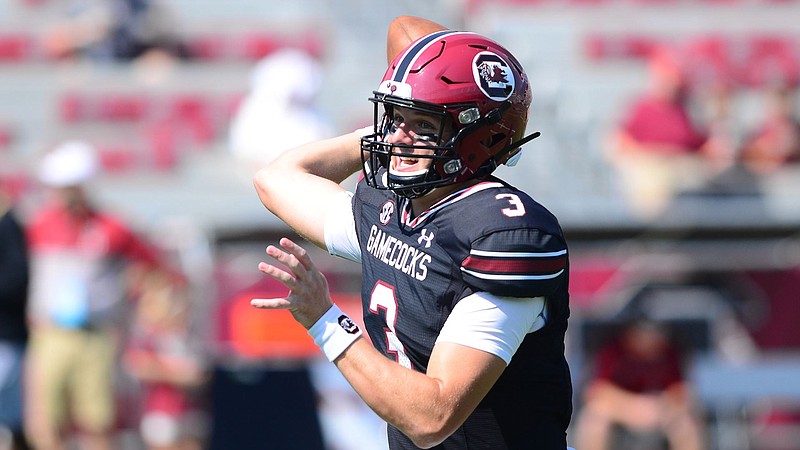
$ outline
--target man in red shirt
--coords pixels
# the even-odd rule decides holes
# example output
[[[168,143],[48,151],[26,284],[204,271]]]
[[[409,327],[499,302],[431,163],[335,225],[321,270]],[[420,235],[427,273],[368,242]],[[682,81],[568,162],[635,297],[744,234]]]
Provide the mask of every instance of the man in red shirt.
[[[687,73],[679,54],[670,49],[659,49],[654,52],[649,62],[650,84],[647,91],[636,98],[623,114],[622,121],[612,134],[607,153],[608,160],[617,173],[623,193],[629,200],[633,213],[644,218],[650,218],[665,209],[673,195],[683,190],[701,186],[710,173],[709,163],[715,156],[715,142],[695,122],[690,113],[687,78]]]
[[[66,424],[74,424],[83,433],[85,448],[103,450],[111,447],[111,432],[115,417],[113,382],[119,327],[125,319],[124,300],[129,296],[131,264],[146,268],[162,266],[157,250],[140,238],[119,219],[95,209],[87,197],[84,185],[95,173],[98,167],[97,155],[91,146],[82,142],[66,142],[43,157],[38,179],[49,189],[50,199],[30,220],[27,230],[31,256],[31,290],[29,316],[31,340],[28,356],[27,433],[36,448],[42,450],[62,449],[66,445],[64,432]]]
[[[694,416],[692,396],[684,378],[684,361],[679,349],[670,342],[667,332],[662,325],[648,320],[628,323],[619,335],[600,349],[596,357],[593,378],[585,389],[584,402],[577,424],[577,448],[584,450],[601,450],[615,448],[612,444],[612,432],[615,426],[636,432],[659,433],[667,439],[672,450],[700,450],[704,446],[699,420]]]

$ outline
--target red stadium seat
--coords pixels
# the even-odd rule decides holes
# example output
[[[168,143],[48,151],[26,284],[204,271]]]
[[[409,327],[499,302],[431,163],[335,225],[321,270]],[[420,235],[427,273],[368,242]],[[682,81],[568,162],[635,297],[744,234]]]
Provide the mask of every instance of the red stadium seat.
[[[233,60],[256,61],[280,49],[291,46],[304,50],[315,56],[324,55],[326,40],[317,30],[311,30],[290,35],[267,32],[251,32],[207,33],[187,38],[186,43],[190,57],[205,60],[215,61],[220,60]]]
[[[640,5],[648,6],[653,5],[672,5],[677,4],[680,0],[633,0],[633,3]]]
[[[483,8],[491,8],[498,4],[517,6],[522,6],[541,5],[550,3],[554,3],[559,0],[481,0],[467,0],[464,6],[466,15],[478,15]],[[591,2],[594,0],[589,0],[587,1]]]
[[[216,136],[216,124],[214,120],[215,112],[214,105],[210,103],[209,99],[197,94],[187,94],[183,93],[170,100],[168,116],[178,129],[187,134],[192,143],[204,145],[210,143]]]
[[[762,86],[775,83],[786,84],[796,84],[800,79],[800,57],[798,53],[800,49],[800,42],[791,37],[771,35],[754,35],[746,43],[746,57],[743,62],[741,76],[743,83],[750,86]]]
[[[585,53],[589,58],[594,60],[617,59],[642,59],[647,58],[660,43],[658,37],[637,34],[615,35],[609,35],[593,34],[586,37],[584,44]]]
[[[166,120],[156,123],[147,126],[146,133],[150,154],[150,160],[152,167],[158,170],[168,171],[174,169],[178,161],[178,142],[176,129],[174,121]]]
[[[32,56],[35,46],[31,37],[20,33],[15,33],[11,34],[4,34],[0,35],[0,62],[20,62],[28,59]]]
[[[614,0],[568,0],[568,2],[572,5],[579,6],[600,5],[604,5],[609,3]]]
[[[260,59],[272,53],[286,45],[284,41],[278,37],[267,34],[260,33],[256,34],[249,34],[235,39],[235,45],[239,51],[238,53],[243,59],[255,61]]]
[[[734,5],[739,3],[743,0],[702,0],[702,2],[710,4],[721,5]]]
[[[72,123],[84,121],[133,122],[145,120],[151,115],[154,108],[147,96],[137,92],[125,93],[108,92],[92,94],[76,92],[68,92],[61,96],[58,103],[59,118],[66,123]]]
[[[170,116],[174,116],[184,118],[206,113],[208,106],[206,101],[202,96],[195,94],[191,94],[181,93],[169,100],[169,108]]]
[[[217,34],[205,34],[205,35],[187,38],[187,46],[190,57],[202,60],[219,60],[226,56],[227,52],[227,44],[224,36]]]
[[[68,123],[72,123],[87,119],[87,101],[82,95],[76,92],[65,93],[59,100],[58,105],[59,117],[62,122]]]
[[[4,173],[0,172],[0,186],[6,193],[9,197],[12,204],[17,203],[20,199],[24,197],[31,187],[35,184],[27,173],[19,171],[8,173]]]
[[[148,112],[149,104],[147,98],[138,93],[112,93],[108,94],[103,94],[97,101],[97,119],[101,120],[116,121],[139,121],[145,118]]]
[[[134,149],[118,145],[112,146],[105,146],[99,145],[98,151],[102,168],[106,171],[112,173],[128,171],[137,167],[139,161],[139,157],[136,150]]]
[[[689,73],[690,80],[693,84],[707,86],[713,84],[721,84],[732,85],[737,83],[737,62],[733,59],[737,52],[737,43],[730,38],[719,34],[710,34],[696,37],[687,42],[684,52]]]
[[[5,150],[11,144],[14,139],[14,134],[11,129],[7,124],[0,123],[0,151]]]
[[[625,271],[620,269],[620,262],[610,257],[588,257],[577,259],[571,263],[570,272],[576,276],[570,276],[570,301],[576,309],[588,309],[594,307],[595,303],[606,297],[621,284],[627,281]]]
[[[317,32],[311,31],[313,32],[307,32],[297,39],[299,43],[300,48],[316,58],[321,58],[324,56],[326,47],[326,38]]]

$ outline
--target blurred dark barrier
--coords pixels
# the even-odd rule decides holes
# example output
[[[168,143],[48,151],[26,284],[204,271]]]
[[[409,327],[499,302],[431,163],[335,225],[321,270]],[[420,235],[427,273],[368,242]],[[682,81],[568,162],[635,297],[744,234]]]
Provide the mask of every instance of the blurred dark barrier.
[[[261,367],[233,368],[217,367],[214,372],[211,396],[212,427],[209,448],[213,450],[278,450],[285,449],[324,450],[323,438],[316,411],[316,397],[306,367],[290,368]]]

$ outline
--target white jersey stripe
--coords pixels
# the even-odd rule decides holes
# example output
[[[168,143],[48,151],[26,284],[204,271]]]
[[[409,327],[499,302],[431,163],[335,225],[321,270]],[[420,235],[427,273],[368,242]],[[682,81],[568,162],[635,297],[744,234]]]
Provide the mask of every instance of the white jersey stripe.
[[[472,249],[470,252],[471,255],[492,257],[509,258],[542,258],[559,256],[567,254],[567,249],[553,252],[509,252],[487,251]]]
[[[488,274],[469,270],[461,267],[462,271],[478,278],[490,280],[516,280],[520,281],[529,280],[543,280],[556,278],[564,272],[564,268],[553,274],[539,275],[504,274]]]

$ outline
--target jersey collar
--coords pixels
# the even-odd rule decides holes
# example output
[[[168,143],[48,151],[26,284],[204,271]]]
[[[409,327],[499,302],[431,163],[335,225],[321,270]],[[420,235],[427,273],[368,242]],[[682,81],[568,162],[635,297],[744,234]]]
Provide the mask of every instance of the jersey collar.
[[[475,193],[488,189],[503,187],[502,183],[491,181],[484,181],[455,192],[445,197],[417,216],[412,218],[411,211],[411,204],[410,199],[404,198],[402,202],[401,221],[403,225],[413,228],[425,222],[430,215],[443,208],[470,196]]]

